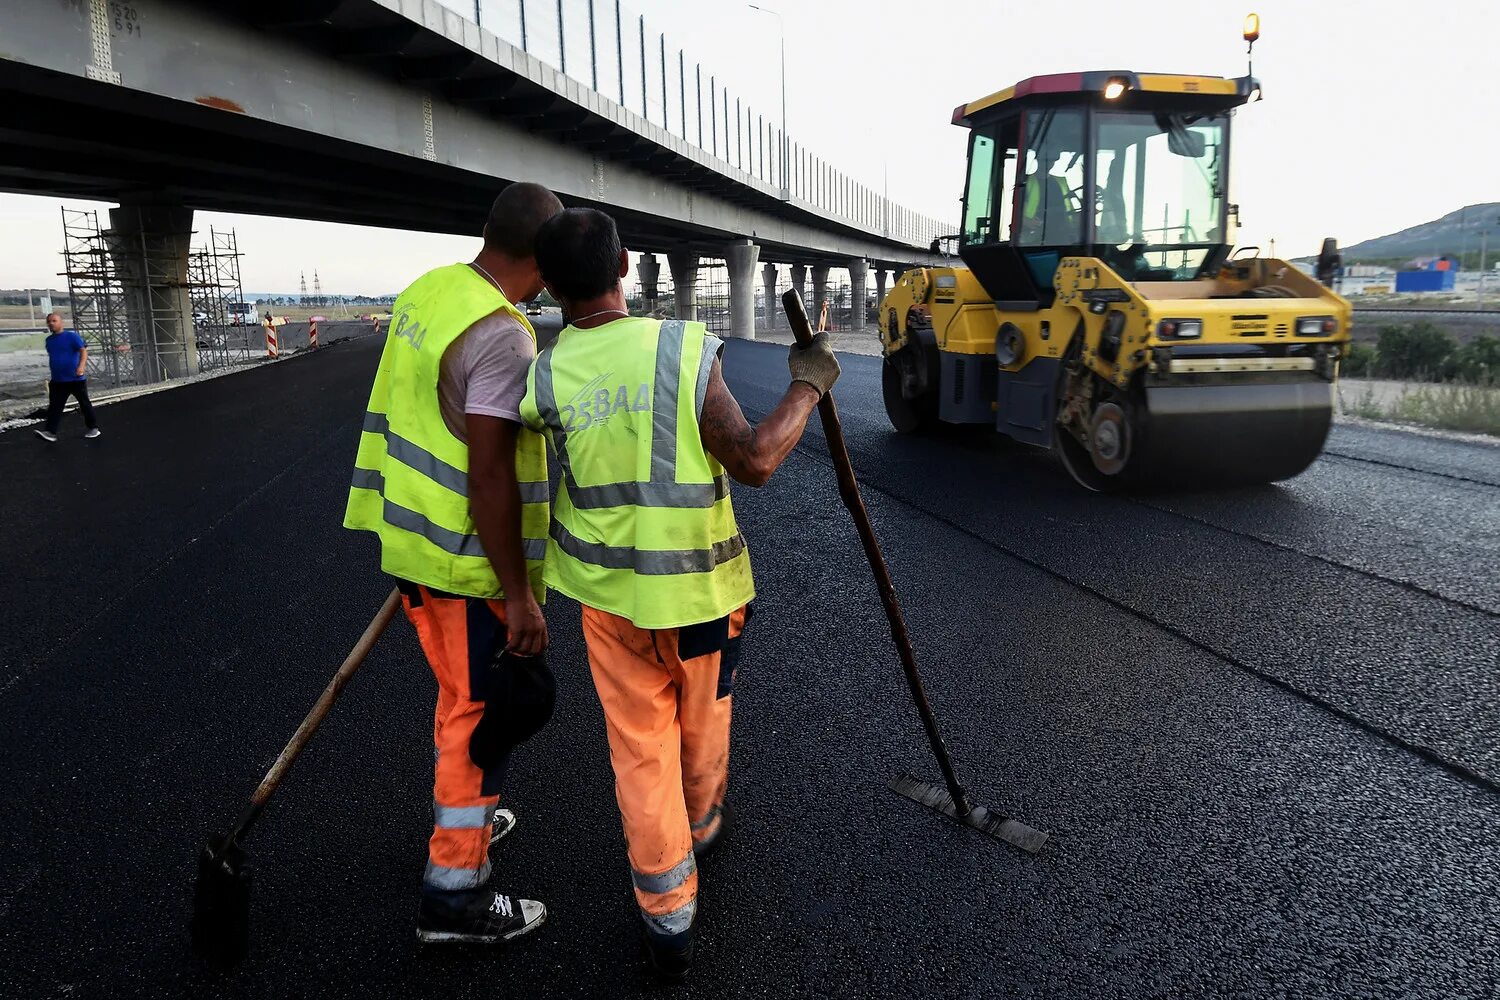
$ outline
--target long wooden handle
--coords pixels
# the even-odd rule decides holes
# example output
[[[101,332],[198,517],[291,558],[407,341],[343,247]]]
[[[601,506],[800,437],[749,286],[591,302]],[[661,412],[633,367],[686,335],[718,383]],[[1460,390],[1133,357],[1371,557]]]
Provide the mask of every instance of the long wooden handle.
[[[842,431],[841,423],[833,397],[830,391],[819,401],[819,411],[829,451],[835,467],[841,497],[854,521],[877,586],[906,678],[932,749],[959,815],[967,815],[972,809],[957,778],[918,670],[904,619],[890,575],[861,497]],[[796,290],[788,290],[781,299],[797,344],[804,347],[811,343],[814,335],[799,294]]]
[[[230,835],[230,840],[242,834],[253,824],[268,801],[328,714],[336,700],[354,674],[363,663],[375,643],[391,621],[400,605],[400,591],[394,588],[360,637],[252,795],[250,803]]]

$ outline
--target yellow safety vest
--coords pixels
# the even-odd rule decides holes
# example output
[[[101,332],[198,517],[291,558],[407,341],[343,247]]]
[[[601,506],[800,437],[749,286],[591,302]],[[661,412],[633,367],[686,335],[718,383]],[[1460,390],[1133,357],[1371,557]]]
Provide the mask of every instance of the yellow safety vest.
[[[468,445],[453,434],[443,419],[437,389],[442,353],[473,323],[501,309],[514,316],[535,340],[535,332],[527,320],[492,284],[466,264],[454,264],[427,272],[397,299],[362,429],[344,522],[345,527],[376,532],[381,542],[381,568],[390,575],[454,594],[486,598],[504,597],[497,575],[477,536],[468,498]],[[550,508],[545,439],[523,428],[518,435],[516,465],[522,503],[522,532],[531,586],[539,602],[545,595],[542,573]]]
[[[1074,212],[1070,203],[1071,190],[1065,177],[1049,173],[1044,175],[1031,175],[1026,180],[1026,190],[1024,196],[1024,217],[1028,220],[1038,220],[1041,214],[1043,194],[1043,184],[1050,182],[1056,189],[1064,211],[1070,218]]]
[[[670,628],[712,621],[749,602],[754,594],[749,556],[734,517],[725,470],[703,447],[698,425],[711,369],[721,343],[699,323],[628,318],[586,330],[568,326],[533,364],[521,413],[528,426],[546,431],[562,469],[562,482],[547,548],[545,574],[547,585],[589,606],[627,618],[640,628]]]

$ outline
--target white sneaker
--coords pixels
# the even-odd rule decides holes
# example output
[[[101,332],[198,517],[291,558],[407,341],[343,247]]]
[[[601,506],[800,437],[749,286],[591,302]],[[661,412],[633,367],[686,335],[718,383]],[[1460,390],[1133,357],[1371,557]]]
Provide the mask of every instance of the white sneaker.
[[[83,436],[89,439],[98,438],[101,433],[99,428],[95,427],[87,430]]]
[[[35,429],[34,433],[46,441],[51,442],[57,442],[57,436],[53,433],[44,429]]]
[[[496,808],[492,820],[492,832],[490,840],[491,846],[513,831],[517,823],[517,818],[513,812],[504,808]]]

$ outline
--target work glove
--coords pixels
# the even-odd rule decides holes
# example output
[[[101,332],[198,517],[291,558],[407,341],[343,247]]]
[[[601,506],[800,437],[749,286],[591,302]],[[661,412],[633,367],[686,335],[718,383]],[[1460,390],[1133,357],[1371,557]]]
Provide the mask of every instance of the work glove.
[[[841,368],[833,352],[828,331],[816,333],[810,345],[804,348],[794,344],[789,350],[789,367],[792,380],[804,382],[815,388],[821,397],[827,394],[841,374]]]

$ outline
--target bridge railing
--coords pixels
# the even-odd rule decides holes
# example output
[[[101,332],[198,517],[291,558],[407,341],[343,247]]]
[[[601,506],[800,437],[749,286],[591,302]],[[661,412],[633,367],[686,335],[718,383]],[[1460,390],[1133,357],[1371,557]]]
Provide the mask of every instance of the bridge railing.
[[[673,44],[667,34],[620,0],[439,0],[443,5],[587,87],[698,148],[724,164],[777,190],[785,199],[866,231],[916,247],[954,231],[952,224],[913,211],[852,178],[784,132],[780,123],[734,94],[711,68]]]

